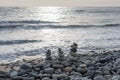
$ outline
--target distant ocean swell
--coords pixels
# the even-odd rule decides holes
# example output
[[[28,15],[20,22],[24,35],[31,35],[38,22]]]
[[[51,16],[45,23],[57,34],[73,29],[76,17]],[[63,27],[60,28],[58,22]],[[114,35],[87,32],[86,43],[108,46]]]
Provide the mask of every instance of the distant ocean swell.
[[[120,25],[120,23],[116,23],[106,24],[102,24],[98,25],[96,24],[86,25],[88,24],[80,25],[64,25],[64,22],[62,26],[62,23],[59,24],[59,22],[54,22],[40,21],[0,21],[0,30],[3,29],[1,30],[6,29],[34,29],[49,28],[82,28],[97,27],[119,27]]]
[[[4,41],[0,40],[0,45],[7,45],[18,44],[29,43],[42,42],[42,40],[12,40]]]

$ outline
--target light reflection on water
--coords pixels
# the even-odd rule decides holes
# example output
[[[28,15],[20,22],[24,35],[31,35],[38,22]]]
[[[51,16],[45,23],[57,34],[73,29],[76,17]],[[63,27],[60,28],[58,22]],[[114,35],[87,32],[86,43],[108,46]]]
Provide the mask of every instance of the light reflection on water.
[[[119,24],[120,18],[120,8],[70,8],[50,7],[36,7],[32,8],[0,8],[1,13],[0,14],[0,43],[5,45],[0,45],[0,60],[5,59],[13,58],[14,59],[24,55],[34,55],[43,53],[44,54],[47,48],[48,49],[49,48],[56,53],[57,47],[61,47],[65,51],[63,52],[68,52],[70,45],[74,42],[78,43],[79,47],[79,51],[82,52],[92,50],[100,50],[109,49],[120,48],[120,22]],[[21,43],[13,40],[39,40],[35,42],[24,42],[24,41],[20,44]],[[4,44],[4,42],[5,41],[13,41],[14,44]],[[75,28],[74,29],[75,25],[83,25],[83,26],[79,26]],[[110,24],[107,27],[106,24]],[[21,25],[23,26],[17,26],[19,25],[17,24]],[[53,27],[55,25],[58,27]],[[96,26],[98,25],[103,25],[101,26]],[[87,27],[84,26],[86,25],[87,25]],[[62,28],[59,27],[62,26]],[[88,25],[93,25],[91,26]]]

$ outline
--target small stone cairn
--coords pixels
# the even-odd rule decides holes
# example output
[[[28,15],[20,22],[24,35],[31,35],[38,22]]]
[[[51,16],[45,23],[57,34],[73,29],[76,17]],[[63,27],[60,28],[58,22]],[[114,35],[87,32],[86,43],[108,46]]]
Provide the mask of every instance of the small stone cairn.
[[[64,60],[64,53],[61,48],[58,48],[58,59],[60,60]]]
[[[46,53],[46,60],[52,60],[51,52],[52,51],[48,49]]]
[[[77,54],[77,50],[78,46],[76,43],[73,43],[71,46],[69,54],[65,56],[64,53],[61,48],[58,48],[58,57],[54,58],[55,57],[51,56],[51,50],[48,49],[46,52],[46,56],[45,60],[43,59],[27,60],[23,60],[23,62],[19,61],[14,63],[6,64],[1,64],[1,67],[5,67],[5,69],[5,70],[0,69],[0,80],[120,80],[120,51],[116,51],[112,52],[111,51],[99,54],[94,55],[94,54],[85,55],[81,54]],[[7,71],[6,69],[10,69],[10,72],[9,70]],[[70,58],[69,56],[70,54]]]
[[[71,44],[70,54],[71,56],[76,57],[78,56],[76,52],[77,52],[78,45],[75,43],[74,42],[72,46]]]

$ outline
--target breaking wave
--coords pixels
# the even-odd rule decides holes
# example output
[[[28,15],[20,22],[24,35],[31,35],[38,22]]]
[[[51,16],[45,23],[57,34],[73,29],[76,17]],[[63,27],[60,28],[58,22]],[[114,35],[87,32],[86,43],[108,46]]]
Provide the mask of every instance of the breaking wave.
[[[4,21],[0,22],[0,30],[7,29],[34,29],[49,28],[82,28],[97,27],[119,27],[120,25],[120,23],[107,24],[95,25],[85,25],[87,24],[83,25],[58,25],[60,24],[56,22],[52,22],[38,21],[9,21],[5,22],[7,21]]]
[[[29,43],[42,42],[42,40],[12,40],[8,41],[10,40],[4,41],[0,40],[0,45],[7,45],[18,44]]]

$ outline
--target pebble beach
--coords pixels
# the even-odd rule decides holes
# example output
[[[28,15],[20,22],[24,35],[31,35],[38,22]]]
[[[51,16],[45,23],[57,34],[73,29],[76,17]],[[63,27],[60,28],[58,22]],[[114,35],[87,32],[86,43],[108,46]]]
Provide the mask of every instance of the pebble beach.
[[[21,61],[12,62],[8,64],[0,64],[0,80],[120,80],[120,51],[118,50],[114,50],[116,51],[104,51],[101,53],[97,53],[93,51],[91,53],[93,54],[76,54],[79,56],[72,57],[74,56],[70,56],[70,54],[67,55],[61,60],[58,58],[54,56],[53,58],[53,55],[51,60],[47,60],[44,58],[39,58],[31,60],[24,59]]]

